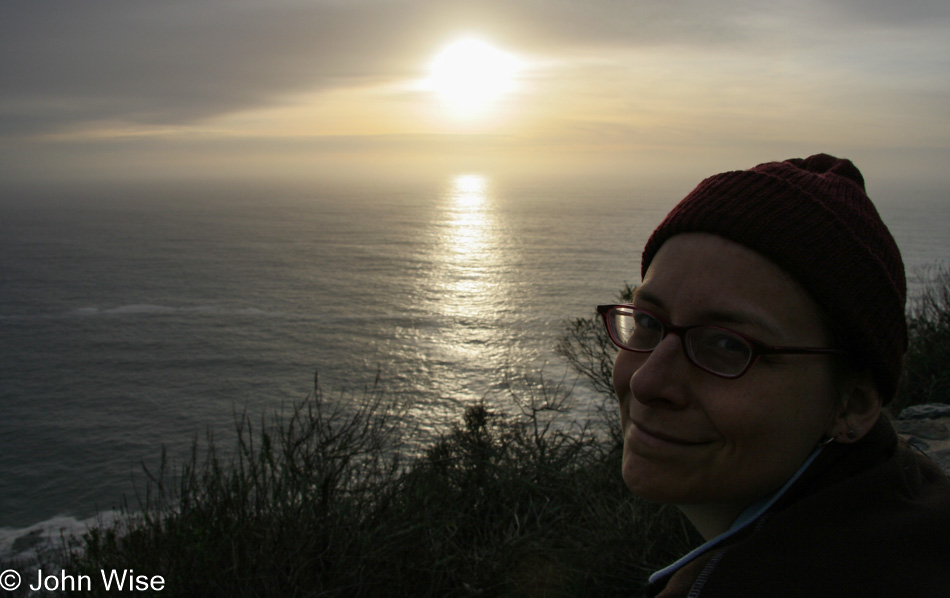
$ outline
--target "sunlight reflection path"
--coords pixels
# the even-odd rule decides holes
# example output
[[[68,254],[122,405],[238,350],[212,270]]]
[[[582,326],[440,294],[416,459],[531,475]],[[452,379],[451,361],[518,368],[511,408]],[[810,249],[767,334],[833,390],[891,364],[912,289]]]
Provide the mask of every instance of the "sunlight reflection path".
[[[441,267],[436,269],[439,279],[434,281],[434,287],[440,290],[440,314],[447,316],[478,319],[490,316],[501,297],[495,295],[500,291],[497,253],[501,242],[496,237],[495,210],[488,192],[488,179],[479,175],[461,175],[454,178],[447,200],[445,227],[439,243]]]
[[[523,304],[525,261],[521,236],[512,216],[512,206],[490,177],[467,174],[453,177],[444,184],[428,216],[418,247],[424,248],[417,261],[426,269],[415,270],[421,275],[413,279],[411,317],[404,320],[398,329],[399,349],[406,352],[401,360],[403,367],[397,374],[414,388],[425,388],[425,393],[415,392],[409,415],[434,426],[423,430],[435,437],[445,429],[437,426],[457,423],[465,407],[483,401],[495,408],[508,409],[513,407],[505,392],[507,372],[528,363],[531,358],[524,353],[525,341]]]
[[[433,234],[428,261],[432,266],[421,286],[421,309],[430,325],[416,331],[417,346],[421,349],[418,361],[434,374],[431,383],[440,395],[466,401],[484,398],[486,392],[496,381],[490,373],[498,370],[507,360],[511,349],[510,328],[501,322],[511,315],[511,291],[510,244],[496,198],[492,196],[490,179],[482,175],[467,174],[453,177],[440,200],[433,223]],[[471,372],[486,369],[481,375],[472,377]]]

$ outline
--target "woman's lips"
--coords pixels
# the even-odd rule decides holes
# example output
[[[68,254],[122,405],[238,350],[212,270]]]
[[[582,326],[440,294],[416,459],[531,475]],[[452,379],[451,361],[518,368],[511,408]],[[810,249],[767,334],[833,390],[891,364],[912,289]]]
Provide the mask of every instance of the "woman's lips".
[[[695,441],[677,437],[652,428],[648,428],[641,424],[631,420],[632,432],[637,440],[642,443],[655,446],[660,445],[696,446],[706,444],[708,441]]]

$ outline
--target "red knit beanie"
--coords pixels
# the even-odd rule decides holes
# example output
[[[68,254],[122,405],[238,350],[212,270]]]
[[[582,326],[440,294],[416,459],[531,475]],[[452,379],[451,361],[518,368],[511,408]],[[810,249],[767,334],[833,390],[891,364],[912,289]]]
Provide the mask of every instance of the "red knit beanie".
[[[850,351],[871,368],[885,403],[895,396],[907,343],[905,311],[906,282],[902,259],[896,243],[865,192],[863,176],[851,162],[821,153],[808,158],[761,164],[749,170],[722,173],[704,180],[668,214],[646,243],[642,258],[641,276],[645,274],[660,246],[673,235],[688,232],[709,232],[749,247],[772,260],[795,278],[823,308],[844,336]]]

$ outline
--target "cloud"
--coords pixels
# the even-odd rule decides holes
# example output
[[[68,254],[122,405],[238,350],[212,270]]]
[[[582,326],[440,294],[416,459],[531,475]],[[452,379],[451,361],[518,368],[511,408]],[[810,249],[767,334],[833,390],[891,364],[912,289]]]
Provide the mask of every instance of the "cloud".
[[[4,132],[49,131],[70,122],[105,120],[163,124],[187,122],[274,100],[284,94],[392,75],[399,66],[391,58],[414,44],[408,41],[413,17],[392,3],[251,3],[208,1],[125,2],[96,0],[80,2],[9,3],[0,24],[0,79],[5,83],[0,103]]]
[[[760,52],[804,26],[812,38],[817,30],[843,34],[855,22],[907,26],[946,21],[947,11],[940,2],[840,1],[790,6],[741,0],[711,3],[706,0],[663,1],[577,0],[441,0],[277,0],[267,3],[227,0],[165,0],[158,2],[120,0],[51,0],[42,2],[7,2],[0,25],[0,82],[0,134],[7,136],[57,131],[70,126],[104,121],[149,124],[182,124],[279,100],[282,95],[408,76],[435,43],[444,42],[447,35],[466,30],[487,31],[508,44],[556,54],[579,56],[596,48],[691,47],[757,47]],[[836,19],[808,18],[835,13]]]
[[[945,0],[910,0],[899,2],[891,0],[827,0],[826,6],[835,12],[839,19],[835,23],[842,29],[846,29],[853,25],[872,24],[889,28],[926,28],[946,26],[950,16]]]

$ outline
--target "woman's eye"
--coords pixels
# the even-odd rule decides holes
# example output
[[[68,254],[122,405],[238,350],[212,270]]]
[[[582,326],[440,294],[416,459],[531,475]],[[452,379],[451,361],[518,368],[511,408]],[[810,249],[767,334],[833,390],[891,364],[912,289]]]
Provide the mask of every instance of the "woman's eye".
[[[662,330],[662,324],[655,318],[647,314],[641,313],[637,313],[634,315],[636,328],[645,331],[657,331]]]
[[[742,339],[734,335],[725,332],[714,330],[706,330],[703,335],[703,346],[724,353],[737,353],[747,354],[749,351],[749,345]]]

